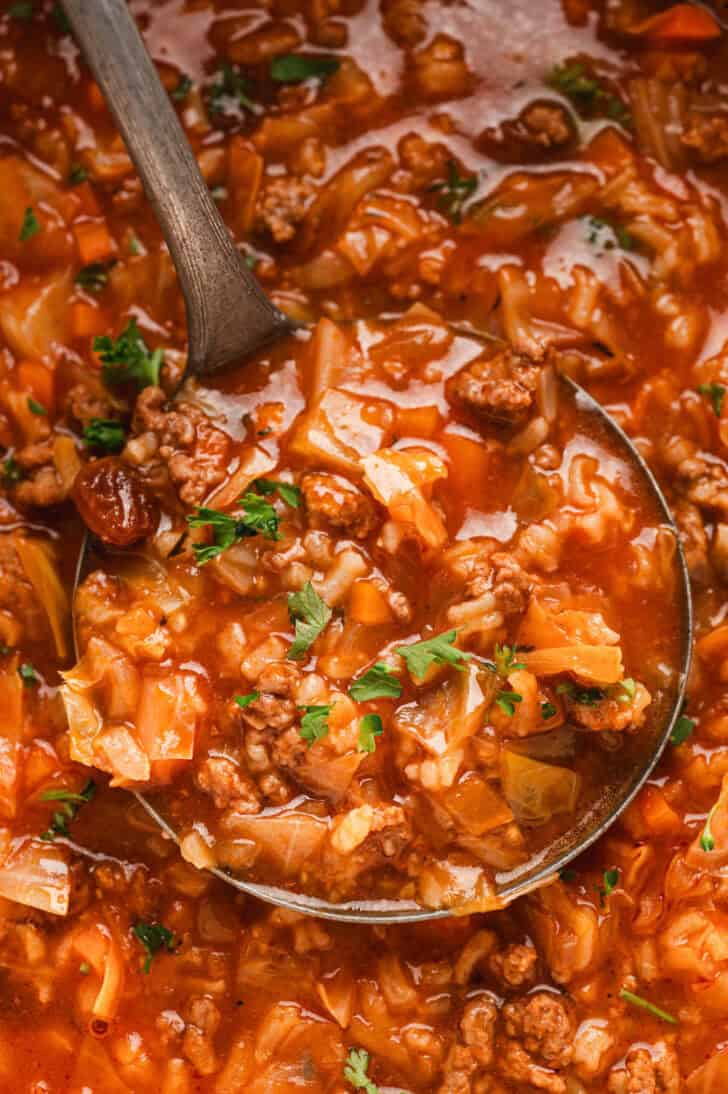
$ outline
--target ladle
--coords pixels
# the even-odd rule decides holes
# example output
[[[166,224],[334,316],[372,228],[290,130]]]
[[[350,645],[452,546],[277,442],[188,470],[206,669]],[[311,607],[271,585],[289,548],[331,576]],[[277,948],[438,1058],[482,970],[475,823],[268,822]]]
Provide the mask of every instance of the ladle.
[[[210,375],[246,357],[266,344],[291,333],[295,326],[268,300],[237,249],[206,187],[186,138],[124,0],[63,0],[74,34],[104,94],[153,207],[172,256],[186,302],[188,330],[188,371],[199,376]],[[569,861],[599,838],[648,779],[680,713],[690,661],[692,637],[692,610],[687,570],[675,525],[659,486],[636,448],[603,408],[571,380],[562,380],[573,388],[583,409],[596,415],[630,463],[636,480],[642,481],[675,537],[681,623],[680,654],[668,700],[663,709],[664,721],[646,736],[630,770],[550,850],[499,882],[498,891],[505,904],[553,878]],[[426,909],[412,903],[366,901],[337,904],[236,878],[216,869],[218,876],[237,888],[278,906],[339,921],[374,923],[404,922],[443,917],[451,912]],[[136,793],[139,802],[173,840],[176,832],[143,795]],[[88,552],[85,544],[79,562],[76,585],[88,569]]]

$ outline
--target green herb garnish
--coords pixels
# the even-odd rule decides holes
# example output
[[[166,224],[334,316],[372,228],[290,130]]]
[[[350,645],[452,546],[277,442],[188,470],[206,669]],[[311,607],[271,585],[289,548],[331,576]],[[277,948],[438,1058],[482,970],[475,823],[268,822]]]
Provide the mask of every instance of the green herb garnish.
[[[299,83],[312,78],[323,80],[336,72],[340,66],[339,61],[334,58],[322,58],[298,54],[286,54],[272,59],[270,66],[270,76],[274,81],[284,83]]]
[[[700,837],[700,845],[702,850],[707,853],[712,852],[715,848],[715,840],[712,833],[711,822],[717,803],[711,809],[708,814]]]
[[[143,973],[148,974],[155,956],[162,950],[173,952],[174,937],[172,932],[161,924],[157,923],[149,923],[140,920],[133,925],[132,932],[145,949],[147,955],[143,965]]]
[[[69,185],[76,186],[82,183],[88,179],[88,171],[80,164],[73,164],[71,167],[68,178]]]
[[[132,318],[118,337],[114,340],[108,336],[98,336],[94,338],[93,349],[98,353],[103,365],[103,377],[106,384],[112,386],[133,382],[140,390],[148,386],[159,385],[160,369],[163,362],[164,352],[160,347],[150,353],[139,330],[136,319]]]
[[[541,704],[541,715],[543,720],[546,721],[555,716],[557,712],[557,708],[549,701],[543,701]]]
[[[126,441],[126,429],[122,423],[114,420],[95,418],[91,418],[85,427],[83,433],[83,439],[88,446],[117,454],[123,449]]]
[[[631,115],[620,99],[604,89],[598,80],[589,76],[583,64],[577,62],[558,65],[553,68],[547,80],[549,85],[569,99],[579,112],[586,112],[604,114],[611,119],[627,126],[631,123]]]
[[[438,207],[445,214],[455,223],[460,223],[462,217],[465,204],[477,189],[479,182],[478,176],[460,176],[457,163],[453,160],[449,160],[447,167],[448,172],[446,180],[435,183],[429,188],[431,192],[438,192],[439,196],[437,201]]]
[[[29,687],[36,686],[39,682],[39,677],[36,670],[32,664],[26,662],[21,664],[18,668],[18,672],[25,686]]]
[[[618,868],[614,868],[604,871],[603,878],[603,886],[600,890],[600,896],[603,903],[611,894],[619,883],[620,872]]]
[[[678,1024],[677,1019],[672,1015],[632,992],[624,988],[619,992],[619,997],[625,1001],[646,1011],[656,1017],[666,1022],[674,1025]]]
[[[192,80],[186,75],[182,74],[176,86],[170,93],[170,97],[176,101],[182,101],[186,98],[193,86]]]
[[[244,695],[235,695],[234,698],[235,703],[241,708],[246,708],[258,699],[260,695],[259,691],[255,690]]]
[[[108,265],[101,263],[92,263],[80,269],[75,278],[75,283],[88,292],[95,293],[99,293],[105,288],[108,283],[109,277],[109,270]]]
[[[517,692],[504,690],[499,693],[495,701],[498,706],[507,716],[511,717],[515,714],[516,704],[522,702],[523,697]]]
[[[288,608],[291,619],[295,624],[295,638],[287,655],[287,659],[300,660],[327,625],[332,615],[331,609],[315,590],[309,580],[301,590],[288,596]]]
[[[716,417],[720,417],[726,392],[726,387],[721,384],[713,382],[700,384],[697,389],[699,393],[707,397],[711,404]]]
[[[260,478],[253,481],[253,489],[257,491],[262,495],[268,496],[277,492],[284,502],[292,508],[299,508],[301,499],[301,490],[293,484],[284,482]]]
[[[677,720],[670,736],[670,743],[675,746],[682,744],[690,737],[695,727],[695,721],[684,714],[680,714]]]
[[[370,1059],[369,1053],[363,1049],[350,1048],[344,1068],[344,1079],[356,1089],[365,1091],[365,1094],[379,1094],[379,1089],[376,1085],[368,1076],[368,1070]]]
[[[200,507],[186,518],[191,527],[211,527],[213,535],[212,545],[194,544],[193,548],[197,565],[204,565],[244,538],[262,534],[268,539],[277,540],[281,538],[278,528],[278,517],[273,506],[258,494],[247,492],[236,504],[243,509],[243,515],[232,515],[210,508]]]
[[[25,210],[18,237],[20,242],[25,242],[31,239],[41,231],[41,226],[32,207],[28,206]]]
[[[459,668],[463,667],[461,663],[468,661],[472,658],[472,654],[461,651],[453,645],[457,635],[457,630],[452,630],[429,639],[398,647],[394,651],[404,658],[408,670],[415,679],[423,679],[431,664],[452,664]]]
[[[516,661],[516,647],[503,644],[496,643],[494,649],[494,658],[495,670],[499,676],[506,678],[510,672],[526,669],[526,664]]]
[[[310,748],[316,742],[326,737],[329,731],[328,718],[333,705],[307,705],[301,708],[304,712],[298,734],[307,742]]]
[[[383,732],[383,724],[380,716],[374,713],[370,713],[363,716],[360,722],[359,728],[358,745],[358,751],[362,752],[373,753],[376,748],[376,737],[381,736]]]
[[[38,416],[47,416],[47,411],[44,406],[33,398],[29,396],[27,399],[27,403],[28,407],[32,413]]]
[[[89,780],[80,792],[74,792],[65,788],[51,789],[44,792],[41,796],[41,800],[61,803],[61,808],[53,813],[49,828],[41,834],[40,838],[46,841],[51,841],[60,836],[68,838],[70,834],[68,827],[69,822],[74,820],[81,806],[89,802],[94,796],[97,787],[93,780]]]
[[[349,689],[349,694],[354,700],[362,702],[382,698],[399,698],[402,692],[402,685],[400,679],[383,663],[377,663],[359,678],[353,681]]]
[[[7,15],[12,18],[19,21],[28,21],[32,19],[34,11],[33,3],[29,0],[20,0],[18,2],[11,4],[7,11]]]
[[[17,462],[13,455],[9,455],[3,460],[2,467],[2,478],[7,483],[16,483],[22,480],[24,476],[23,470]]]
[[[241,109],[255,112],[256,106],[249,97],[250,87],[249,83],[234,66],[225,62],[217,75],[215,82],[210,89],[209,98],[209,108],[212,113],[227,115],[239,113]]]

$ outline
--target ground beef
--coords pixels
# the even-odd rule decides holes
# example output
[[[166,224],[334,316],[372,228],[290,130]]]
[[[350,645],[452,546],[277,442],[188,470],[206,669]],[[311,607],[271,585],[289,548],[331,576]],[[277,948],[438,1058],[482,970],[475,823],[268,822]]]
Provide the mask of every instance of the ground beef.
[[[708,558],[708,541],[701,514],[697,506],[690,502],[683,499],[678,501],[673,508],[673,514],[678,527],[683,548],[689,572],[692,580],[699,584],[706,584],[710,575],[710,566]]]
[[[528,1090],[542,1091],[546,1094],[566,1094],[567,1088],[565,1080],[553,1071],[536,1063],[519,1042],[507,1040],[498,1044],[496,1064],[499,1071],[507,1081],[521,1089],[520,1084],[524,1084]]]
[[[538,965],[538,956],[534,947],[521,944],[511,944],[500,950],[493,953],[488,960],[488,969],[496,979],[501,987],[508,989],[517,989],[529,986],[535,981]]]
[[[417,134],[411,133],[403,138],[399,146],[399,155],[402,166],[411,175],[415,189],[423,189],[442,179],[446,174],[450,154],[445,145],[428,141]]]
[[[64,400],[64,407],[67,414],[84,427],[94,418],[112,420],[117,417],[119,406],[99,381],[95,383],[90,380],[85,380],[70,388]]]
[[[686,499],[710,514],[718,513],[724,518],[728,518],[728,468],[720,459],[713,457],[709,459],[702,455],[694,443],[680,438],[672,438],[662,449],[660,454],[667,470],[673,472],[673,483],[677,491]]]
[[[531,587],[531,579],[514,558],[505,552],[496,552],[491,556],[490,561],[493,568],[492,575],[492,589],[496,603],[496,608],[505,615],[514,614],[525,611]]]
[[[692,151],[700,162],[707,164],[715,163],[728,156],[728,115],[722,114],[694,114],[688,126],[682,134],[681,139],[683,145]]]
[[[200,766],[195,775],[195,780],[199,788],[211,796],[217,809],[231,808],[236,813],[250,814],[259,812],[261,807],[260,797],[252,781],[243,774],[235,760],[228,756],[220,755],[208,757]]]
[[[272,179],[265,185],[258,200],[256,211],[256,230],[267,231],[277,243],[287,242],[295,235],[296,227],[304,218],[315,190],[311,184],[302,180],[287,176]]]
[[[573,1013],[566,999],[551,992],[540,991],[504,1005],[502,1013],[506,1032],[509,1037],[520,1041],[527,1052],[549,1067],[561,1069],[570,1063],[573,1053],[573,1045],[576,1027]]]
[[[301,673],[295,666],[284,662],[267,665],[256,681],[254,690],[258,693],[258,697],[246,707],[240,709],[241,716],[245,722],[259,730],[267,729],[279,732],[292,726],[297,717],[298,708],[293,696],[301,680]]]
[[[182,1046],[183,1053],[198,1074],[204,1076],[213,1074],[218,1069],[218,1061],[214,1045],[214,1038],[221,1021],[220,1011],[209,996],[191,996],[185,1014],[186,1023]]]
[[[63,483],[55,467],[54,458],[53,437],[46,439],[17,450],[14,457],[17,464],[24,473],[23,479],[18,482],[13,491],[14,500],[23,506],[38,507],[46,507],[59,504],[67,499],[69,491],[67,484]]]
[[[678,1064],[674,1052],[661,1045],[661,1051],[653,1055],[644,1048],[634,1049],[627,1054],[624,1064],[612,1070],[607,1087],[609,1094],[679,1094],[681,1086]]]
[[[565,108],[555,103],[536,102],[526,107],[522,113],[519,120],[524,133],[531,142],[546,148],[558,147],[566,143],[573,137],[573,127]]]
[[[469,1094],[472,1090],[472,1078],[480,1067],[489,1067],[493,1062],[495,1032],[498,1015],[497,1006],[487,996],[479,996],[466,1003],[460,1023],[459,1036],[451,1048],[446,1061],[438,1094]]]
[[[183,503],[190,506],[199,504],[212,488],[220,484],[227,475],[230,450],[230,437],[213,424],[200,408],[185,402],[168,403],[165,393],[158,387],[147,387],[139,394],[132,424],[136,436],[129,441],[121,457],[127,462],[134,464],[154,463],[155,456],[164,463]]]
[[[26,575],[16,548],[17,537],[14,532],[0,533],[0,639],[6,646],[17,646],[22,639],[34,641],[38,641],[46,637],[48,633],[46,613],[39,603],[34,590]]]
[[[451,398],[477,414],[495,422],[513,426],[520,425],[527,419],[535,405],[535,396],[540,369],[531,359],[508,348],[487,359],[479,360],[467,366],[455,375],[450,387]]]
[[[358,539],[364,539],[373,531],[379,521],[376,503],[341,475],[318,472],[313,472],[304,475],[301,481],[301,488],[310,527],[317,528],[323,525],[343,530],[346,534]]]
[[[599,732],[610,731],[619,732],[639,726],[644,719],[644,705],[637,710],[633,701],[621,702],[615,698],[607,697],[595,702],[580,702],[572,695],[565,693],[564,697],[568,721],[591,731]]]

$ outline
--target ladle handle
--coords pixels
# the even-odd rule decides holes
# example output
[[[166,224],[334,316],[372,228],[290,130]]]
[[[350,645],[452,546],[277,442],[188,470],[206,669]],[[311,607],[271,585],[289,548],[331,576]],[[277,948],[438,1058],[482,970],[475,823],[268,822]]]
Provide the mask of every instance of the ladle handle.
[[[267,298],[237,249],[209,193],[185,135],[128,8],[125,0],[62,0],[75,36],[103,93],[157,217],[174,262],[187,306],[189,357],[188,370],[197,373],[211,373],[290,329],[292,325]]]

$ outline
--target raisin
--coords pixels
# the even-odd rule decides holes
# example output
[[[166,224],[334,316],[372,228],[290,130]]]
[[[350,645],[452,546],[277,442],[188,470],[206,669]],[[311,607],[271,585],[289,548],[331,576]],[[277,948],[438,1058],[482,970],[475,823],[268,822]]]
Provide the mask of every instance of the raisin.
[[[115,457],[109,457],[89,463],[77,476],[72,493],[73,499],[82,518],[90,530],[104,542],[118,546],[126,546],[150,534],[156,526],[155,506],[138,473]]]

